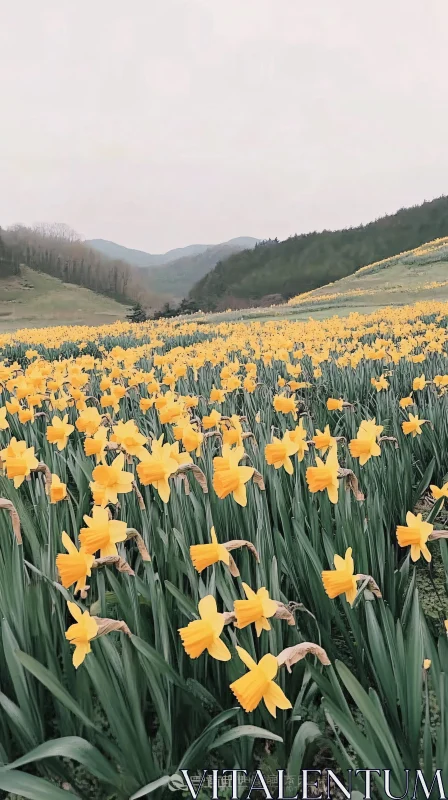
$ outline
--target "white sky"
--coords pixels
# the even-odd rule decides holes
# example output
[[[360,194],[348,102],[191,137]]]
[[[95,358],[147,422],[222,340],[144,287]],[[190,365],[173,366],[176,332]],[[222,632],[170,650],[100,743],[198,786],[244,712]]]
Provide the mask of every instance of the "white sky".
[[[88,238],[101,237],[154,253],[195,242],[212,243],[243,235],[286,238],[289,234],[356,224],[448,192],[448,116],[446,83],[448,72],[448,4],[446,0],[207,0],[0,0],[0,225],[63,220]]]

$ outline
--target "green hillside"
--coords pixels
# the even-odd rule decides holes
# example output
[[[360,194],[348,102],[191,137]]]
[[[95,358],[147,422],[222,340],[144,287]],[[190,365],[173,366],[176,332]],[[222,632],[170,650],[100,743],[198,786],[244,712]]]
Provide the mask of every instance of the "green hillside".
[[[139,269],[122,260],[109,258],[87,246],[75,231],[63,223],[47,223],[30,228],[22,225],[16,225],[0,233],[5,251],[4,256],[0,255],[0,275],[10,273],[22,265],[55,278],[67,284],[72,284],[106,296],[120,303],[131,303],[139,301],[149,308],[158,308],[165,299],[157,297],[142,285]],[[8,262],[12,264],[14,269],[8,268]]]
[[[444,237],[393,257],[365,266],[352,275],[307,293],[291,298],[287,304],[195,315],[192,319],[208,323],[239,320],[246,321],[256,319],[262,320],[283,318],[288,319],[324,319],[335,315],[346,316],[353,312],[367,314],[387,306],[399,306],[435,300],[440,301],[448,301],[448,237]]]
[[[430,241],[448,234],[448,197],[441,198],[399,211],[393,215],[386,216],[366,225],[337,231],[321,231],[292,237],[283,242],[271,241],[258,244],[253,250],[238,253],[221,262],[192,288],[190,295],[203,310],[219,310],[268,305],[317,288],[350,275],[363,266],[411,249]]]
[[[142,279],[149,289],[157,294],[169,295],[178,301],[186,296],[195,283],[214,268],[218,262],[229,257],[234,253],[239,252],[244,248],[240,245],[231,243],[213,246],[200,253],[186,256],[156,268],[151,267],[141,270]]]
[[[23,266],[18,274],[0,278],[0,333],[26,327],[42,327],[69,324],[102,325],[125,318],[128,308],[112,299],[73,284],[66,283],[53,277]]]

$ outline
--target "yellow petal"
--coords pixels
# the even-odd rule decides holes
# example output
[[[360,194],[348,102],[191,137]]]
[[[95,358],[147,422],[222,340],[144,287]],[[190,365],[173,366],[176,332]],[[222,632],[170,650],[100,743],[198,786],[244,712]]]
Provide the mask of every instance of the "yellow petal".
[[[69,601],[67,601],[67,605],[70,613],[74,619],[78,622],[80,622],[82,618],[82,612],[80,608],[74,603]]]
[[[199,601],[198,608],[199,614],[202,619],[209,619],[213,617],[217,614],[217,610],[216,601],[212,595],[208,595]]]
[[[257,666],[257,664],[246,650],[239,646],[236,646],[236,648],[238,655],[248,669],[251,670],[255,669]]]
[[[228,648],[222,640],[218,638],[208,647],[208,652],[210,656],[220,661],[229,661],[231,658],[231,654]]]

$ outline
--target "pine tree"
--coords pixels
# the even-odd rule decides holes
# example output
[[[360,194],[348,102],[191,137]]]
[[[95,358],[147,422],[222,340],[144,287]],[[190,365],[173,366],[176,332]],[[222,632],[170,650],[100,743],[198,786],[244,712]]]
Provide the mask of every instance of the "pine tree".
[[[145,311],[143,307],[140,302],[136,302],[130,310],[128,314],[126,315],[126,319],[133,323],[139,323],[147,321],[147,316]]]

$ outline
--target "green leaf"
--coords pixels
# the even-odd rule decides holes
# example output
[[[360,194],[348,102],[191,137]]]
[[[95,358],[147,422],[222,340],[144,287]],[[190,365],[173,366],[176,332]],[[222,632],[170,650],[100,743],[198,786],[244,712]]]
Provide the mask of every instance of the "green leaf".
[[[215,740],[216,729],[228,721],[240,711],[239,706],[222,712],[213,719],[198,738],[190,745],[181,760],[179,765],[179,769],[184,767],[193,768],[196,766],[196,762],[208,752],[211,742]]]
[[[52,693],[55,698],[74,714],[87,726],[91,728],[95,727],[94,723],[89,719],[76,702],[50,671],[29,655],[17,649],[16,657],[25,668],[30,672]]]
[[[428,487],[430,483],[434,471],[435,463],[435,458],[433,458],[427,467],[418,485],[415,490],[413,501],[413,506],[415,506],[422,496]]]
[[[164,776],[148,784],[140,789],[135,793],[131,796],[130,800],[138,800],[138,798],[144,797],[149,794],[164,786],[168,785],[172,780],[174,776]]]
[[[68,791],[61,789],[47,781],[43,779],[14,770],[7,770],[0,768],[0,787],[3,791],[11,793],[27,800],[71,800],[79,800],[78,796]]]
[[[391,763],[392,768],[398,773],[403,767],[396,744],[389,728],[384,718],[379,712],[377,707],[371,698],[350,671],[346,665],[341,662],[337,661],[336,668],[346,688],[352,697],[366,721],[374,728],[376,735],[383,746],[387,749],[390,754]]]
[[[278,735],[259,727],[251,725],[242,725],[231,729],[216,739],[209,745],[208,750],[215,749],[241,737],[261,738],[273,741],[283,742],[283,738]]]
[[[169,581],[165,579],[165,586],[168,590],[173,596],[176,600],[180,607],[188,618],[193,619],[198,618],[198,613],[197,609],[192,601],[181,592]]]
[[[306,751],[310,743],[322,740],[324,738],[322,732],[316,723],[309,720],[301,725],[296,734],[289,754],[287,772],[297,774],[301,769]]]
[[[158,672],[181,688],[185,688],[185,683],[183,679],[152,646],[133,634],[130,638],[132,643],[143,656],[150,661],[152,666],[156,668]]]
[[[99,779],[115,785],[119,780],[119,775],[110,765],[98,749],[83,738],[72,736],[52,740],[40,745],[25,755],[5,767],[5,769],[13,769],[48,757],[61,757],[73,760],[85,766],[88,771]]]

